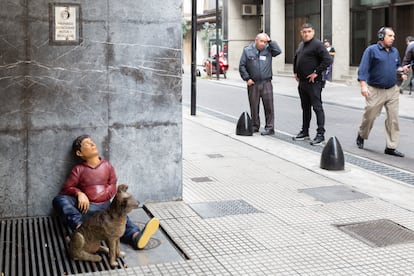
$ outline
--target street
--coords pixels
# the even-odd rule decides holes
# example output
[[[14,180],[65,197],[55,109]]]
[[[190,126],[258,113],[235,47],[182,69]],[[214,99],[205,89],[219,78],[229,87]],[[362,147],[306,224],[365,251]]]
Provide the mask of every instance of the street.
[[[405,154],[404,158],[390,156],[383,153],[385,147],[384,112],[378,117],[371,132],[369,139],[365,141],[365,146],[363,150],[357,148],[355,141],[357,130],[363,114],[364,101],[360,95],[357,87],[340,84],[328,83],[323,92],[324,107],[326,116],[326,132],[325,137],[326,141],[333,136],[337,137],[342,147],[343,151],[358,156],[407,171],[414,172],[414,149],[411,134],[413,134],[414,118],[410,109],[414,101],[413,96],[402,95],[400,99],[400,145],[398,149]],[[196,103],[199,110],[210,110],[236,122],[243,111],[249,111],[246,88],[244,83],[237,79],[237,75],[233,74],[235,78],[222,79],[218,81],[204,78],[197,78],[197,88]],[[275,119],[275,130],[294,137],[301,129],[301,115],[300,102],[297,92],[296,84],[293,78],[285,77],[275,77],[273,81],[274,91]],[[189,75],[183,75],[183,104],[190,106],[191,84],[191,79]],[[313,113],[310,133],[311,139],[315,134],[316,124]],[[263,107],[261,104],[261,125],[264,125]]]

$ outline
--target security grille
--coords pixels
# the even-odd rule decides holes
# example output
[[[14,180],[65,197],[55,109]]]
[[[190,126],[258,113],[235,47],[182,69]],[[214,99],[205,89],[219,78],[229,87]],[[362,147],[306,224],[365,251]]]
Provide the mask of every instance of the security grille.
[[[333,186],[327,186],[317,187],[313,188],[299,189],[299,191],[307,194],[313,197],[317,200],[326,203],[342,201],[351,200],[356,200],[369,198],[371,197],[367,195],[354,190],[342,185],[337,185]]]
[[[386,219],[377,220],[354,223],[340,225],[336,225],[339,229],[357,239],[362,241],[367,244],[373,247],[382,247],[399,244],[414,242],[414,232],[407,228],[390,220]]]
[[[237,215],[255,213],[261,213],[261,212],[243,200],[229,200],[225,201],[217,201],[213,202],[193,203],[188,205],[203,219],[220,217],[232,215]]]
[[[212,182],[213,180],[208,177],[195,177],[190,179],[194,182]]]
[[[66,237],[70,231],[64,227],[56,217],[37,217],[32,218],[5,219],[0,221],[0,275],[36,275],[49,276],[75,274],[82,273],[104,271],[111,269],[108,259],[106,255],[101,255],[104,261],[96,263],[79,261],[72,261],[67,254],[67,244]],[[121,268],[125,265],[122,260],[118,258],[118,267]]]

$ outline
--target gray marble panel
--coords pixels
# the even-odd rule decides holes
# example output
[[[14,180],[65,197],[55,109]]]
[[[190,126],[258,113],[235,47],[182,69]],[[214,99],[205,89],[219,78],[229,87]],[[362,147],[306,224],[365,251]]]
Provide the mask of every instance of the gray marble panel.
[[[173,95],[156,95],[148,93],[148,94],[141,93],[136,95],[117,95],[117,97],[112,97],[110,103],[111,110],[110,113],[110,124],[117,128],[127,126],[139,128],[150,127],[156,125],[160,125],[177,124],[181,119],[181,107],[176,103],[179,103]]]
[[[26,163],[25,154],[27,149],[26,144],[26,131],[0,131],[0,174],[1,178],[0,183],[0,218],[7,217],[18,217],[27,215],[26,184],[27,180],[26,175]]]
[[[14,20],[16,15],[22,15],[24,12],[24,7],[21,3],[21,1],[0,1],[0,19],[4,19],[8,22]],[[3,27],[0,29],[3,29],[5,25],[0,25]]]
[[[90,72],[95,73],[102,73],[107,70],[106,57],[107,47],[106,38],[107,36],[106,23],[102,21],[98,22],[83,23],[84,41],[79,45],[49,45],[49,33],[48,35],[49,22],[33,22],[30,26],[30,31],[34,33],[42,33],[42,35],[36,36],[31,38],[31,44],[34,46],[30,48],[29,54],[33,65],[46,70],[51,73],[58,74],[62,71],[67,71],[73,73],[77,78],[82,79],[83,75]]]
[[[118,21],[125,20],[131,21],[138,25],[140,24],[144,25],[148,22],[159,22],[157,23],[165,22],[173,20],[181,20],[181,17],[176,16],[182,14],[182,0],[156,1],[140,1],[130,0],[128,1],[124,1],[122,5],[118,3],[113,1],[109,1],[109,17],[110,21],[114,22]]]
[[[52,211],[51,200],[60,190],[74,163],[70,150],[73,139],[83,133],[90,133],[100,148],[101,155],[116,165],[120,181],[130,183],[141,201],[170,200],[180,198],[182,194],[181,171],[181,39],[181,0],[163,1],[91,1],[75,0],[70,3],[81,4],[83,41],[80,45],[50,45],[49,40],[49,0],[9,0],[0,2],[0,113],[0,172],[3,177],[0,181],[0,217],[44,215]],[[52,3],[68,3],[63,0],[58,0]]]
[[[34,85],[31,90],[30,102],[31,104],[31,114],[30,121],[32,129],[44,129],[53,128],[62,129],[90,127],[103,127],[107,126],[108,113],[107,102],[107,98],[106,94],[97,93],[81,90],[69,91],[62,89],[49,89],[46,87]]]
[[[83,1],[81,4],[81,8],[82,16],[84,24],[87,24],[91,22],[102,21],[107,21],[109,12],[108,9],[108,2],[106,1]]]
[[[23,130],[25,125],[25,107],[24,92],[23,92],[20,84],[16,83],[12,80],[1,80],[0,83],[0,131],[13,130]]]
[[[182,184],[181,186],[182,173],[181,124],[177,125],[170,125],[149,127],[140,129],[128,127],[117,129],[111,129],[111,136],[110,150],[111,162],[115,167],[118,177],[118,184],[127,183],[130,187],[129,191],[142,203],[146,201],[158,201],[180,199],[182,196]]]
[[[19,12],[15,14],[9,13],[6,15],[0,14],[0,38],[0,47],[1,51],[0,58],[0,70],[10,70],[10,73],[13,73],[19,63],[25,60],[25,45],[24,24],[21,22],[17,22],[8,18],[11,16],[20,16]],[[4,11],[1,7],[4,3],[9,1],[1,1],[0,8],[0,12],[3,13]],[[1,77],[8,76],[7,74],[2,74]]]

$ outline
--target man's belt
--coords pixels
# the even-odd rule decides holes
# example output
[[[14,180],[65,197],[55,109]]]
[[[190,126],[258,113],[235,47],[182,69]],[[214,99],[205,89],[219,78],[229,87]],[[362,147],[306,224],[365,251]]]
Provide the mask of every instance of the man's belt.
[[[389,86],[391,87],[386,87],[377,85],[373,85],[369,84],[368,85],[377,89],[389,89],[395,86],[396,85]]]

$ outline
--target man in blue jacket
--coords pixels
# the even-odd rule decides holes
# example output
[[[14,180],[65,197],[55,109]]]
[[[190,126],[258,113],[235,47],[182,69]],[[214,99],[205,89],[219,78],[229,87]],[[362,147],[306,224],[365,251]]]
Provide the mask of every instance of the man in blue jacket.
[[[272,71],[272,58],[280,54],[281,50],[277,43],[275,41],[271,41],[269,36],[265,33],[258,33],[254,42],[252,42],[248,47],[244,48],[240,61],[239,70],[241,77],[247,84],[249,101],[252,120],[253,132],[258,132],[260,128],[260,119],[259,114],[260,98],[262,99],[265,115],[266,123],[264,131],[260,134],[265,135],[270,135],[274,134],[274,115],[273,92],[273,87],[271,82],[273,74]]]
[[[377,32],[378,39],[378,43],[367,47],[364,52],[359,66],[358,75],[358,79],[361,89],[361,95],[366,99],[366,105],[361,124],[358,133],[356,141],[357,146],[362,150],[364,146],[364,140],[368,138],[374,122],[376,118],[380,113],[383,107],[385,107],[387,117],[385,121],[386,139],[386,147],[383,153],[399,157],[404,157],[404,154],[400,152],[396,149],[399,143],[399,124],[398,120],[399,102],[399,89],[397,85],[397,72],[402,74],[404,80],[408,77],[404,74],[408,71],[408,67],[401,68],[399,52],[393,45],[395,38],[395,34],[392,28],[388,27],[383,27]]]

